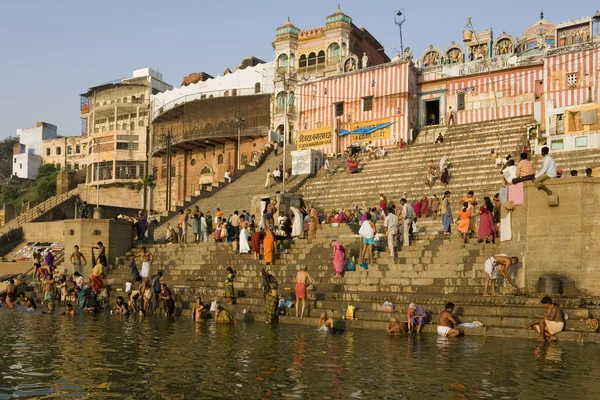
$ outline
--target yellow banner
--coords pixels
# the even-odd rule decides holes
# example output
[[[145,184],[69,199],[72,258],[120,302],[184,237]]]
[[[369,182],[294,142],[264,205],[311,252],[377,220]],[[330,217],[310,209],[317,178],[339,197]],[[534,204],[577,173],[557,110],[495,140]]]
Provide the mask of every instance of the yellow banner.
[[[351,134],[351,143],[360,142],[367,142],[373,140],[389,139],[391,136],[391,125],[383,129],[380,129],[369,134]],[[344,129],[351,130],[355,130],[361,128],[373,127],[381,124],[390,123],[390,119],[381,119],[377,120],[358,122],[349,124],[345,124]]]
[[[310,148],[317,148],[327,146],[331,146],[333,133],[331,127],[327,127],[325,128],[320,128],[309,130],[301,131],[298,135],[297,148],[300,150]]]

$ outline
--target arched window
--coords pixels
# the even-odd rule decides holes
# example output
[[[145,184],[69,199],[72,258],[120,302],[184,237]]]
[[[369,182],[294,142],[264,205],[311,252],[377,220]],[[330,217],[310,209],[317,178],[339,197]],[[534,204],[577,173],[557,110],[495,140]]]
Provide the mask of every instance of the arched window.
[[[316,65],[317,59],[316,54],[313,52],[311,52],[308,57],[308,66],[312,66]]]
[[[231,95],[233,96],[237,96],[237,89],[232,89],[232,91]]]
[[[68,155],[72,154],[72,147],[70,144],[67,148],[67,153]]]
[[[145,122],[144,119],[140,119],[138,125],[138,126],[142,127],[145,126]]]
[[[278,58],[278,67],[288,67],[289,64],[287,63],[289,62],[287,54],[281,54]]]
[[[62,147],[58,146],[55,151],[56,155],[61,155],[61,148]]]
[[[340,47],[338,43],[334,42],[329,45],[327,50],[329,59],[336,62],[340,55]]]
[[[256,82],[255,84],[255,88],[254,89],[255,93],[260,93],[261,91],[261,84],[260,82]]]
[[[74,163],[74,169],[75,171],[79,171],[79,165],[76,161],[76,163]]]
[[[304,54],[300,56],[299,61],[299,68],[305,68],[307,65],[307,58]]]
[[[209,174],[213,174],[212,173],[211,169],[207,166],[205,166],[201,171],[200,173],[203,175]]]
[[[123,98],[123,103],[128,103],[128,98],[126,97]]]
[[[80,154],[81,152],[81,146],[77,144],[75,147],[75,152],[76,154]]]
[[[289,65],[293,67],[297,66],[296,65],[296,57],[294,53],[291,53],[290,56],[289,61]]]
[[[137,99],[135,95],[132,95],[131,97],[131,101],[132,103],[136,103],[137,101]]]
[[[247,153],[242,153],[241,156],[241,164],[244,165],[248,164],[248,157]]]
[[[256,152],[252,152],[251,156],[251,160],[252,162],[256,162],[257,161],[258,153]]]
[[[71,163],[67,163],[66,166],[66,170],[71,170],[72,166]]]
[[[202,94],[201,97],[201,99],[206,99],[206,94]]]
[[[282,91],[277,94],[277,107],[283,108],[285,105],[285,92]]]
[[[229,95],[229,91],[228,90],[224,92],[224,97],[228,97]]]
[[[61,163],[57,163],[56,166],[56,171],[60,171],[61,169]]]
[[[325,57],[325,53],[322,49],[321,51],[319,51],[317,59],[317,64],[321,65],[325,64],[326,59]]]
[[[223,160],[224,160],[223,154],[219,154],[217,159],[217,163],[220,165],[221,164],[223,164]]]
[[[130,129],[133,130],[135,129],[135,121],[132,121],[130,124]]]
[[[47,147],[49,148],[46,148],[46,156],[50,156],[51,154],[51,148]]]

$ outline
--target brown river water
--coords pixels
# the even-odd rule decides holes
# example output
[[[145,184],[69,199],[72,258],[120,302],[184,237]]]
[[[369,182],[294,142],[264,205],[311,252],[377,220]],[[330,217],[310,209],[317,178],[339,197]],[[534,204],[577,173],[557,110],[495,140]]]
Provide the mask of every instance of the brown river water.
[[[600,399],[600,346],[569,343],[541,344],[531,340],[470,337],[458,339],[439,339],[434,335],[390,337],[381,332],[358,330],[335,335],[317,332],[315,328],[298,325],[268,326],[262,322],[238,323],[234,326],[217,326],[212,321],[196,323],[187,318],[139,317],[118,317],[105,312],[97,315],[81,314],[71,317],[13,310],[0,309],[0,399],[61,398],[136,399],[288,399],[456,399]]]

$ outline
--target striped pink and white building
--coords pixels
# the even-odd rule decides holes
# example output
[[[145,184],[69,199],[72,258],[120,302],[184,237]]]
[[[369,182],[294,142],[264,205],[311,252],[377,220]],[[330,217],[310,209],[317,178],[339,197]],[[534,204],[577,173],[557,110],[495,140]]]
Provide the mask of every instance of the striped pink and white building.
[[[410,116],[411,99],[415,100],[416,90],[416,70],[411,62],[394,62],[301,84],[296,89],[297,96],[299,136],[306,132],[330,132],[331,141],[316,148],[326,153],[340,152],[347,148],[352,142],[354,135],[337,136],[337,132],[344,130],[352,131],[354,128],[385,123],[393,123],[384,137],[371,140],[377,147],[395,143],[402,138],[406,141],[413,126]],[[299,142],[299,148],[304,147]]]
[[[325,78],[300,84],[297,89],[298,101],[298,138],[307,132],[306,138],[322,138],[305,146],[318,149],[326,153],[341,152],[349,145],[360,140],[360,136],[354,135],[338,136],[336,132],[385,123],[394,123],[385,134],[373,135],[373,143],[379,146],[392,144],[401,139],[412,139],[412,129],[427,125],[433,109],[436,124],[444,124],[450,105],[456,113],[456,123],[466,124],[505,118],[530,115],[539,121],[543,131],[550,120],[566,109],[593,101],[600,102],[600,50],[597,44],[581,48],[565,48],[553,49],[533,60],[510,65],[489,73],[485,71],[459,76],[446,76],[441,74],[420,74],[411,62],[389,63],[353,72]]]

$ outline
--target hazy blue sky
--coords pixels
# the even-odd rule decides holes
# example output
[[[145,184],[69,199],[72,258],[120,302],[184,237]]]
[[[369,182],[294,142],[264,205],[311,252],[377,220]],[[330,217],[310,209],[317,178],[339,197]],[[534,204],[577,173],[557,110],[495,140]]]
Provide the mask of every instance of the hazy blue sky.
[[[57,124],[62,135],[75,135],[80,133],[79,97],[87,88],[107,81],[130,76],[133,70],[149,66],[162,72],[166,81],[178,87],[187,73],[203,71],[213,75],[221,74],[226,68],[233,68],[244,57],[253,55],[267,61],[273,59],[272,41],[277,27],[283,24],[289,15],[293,23],[302,30],[324,25],[326,16],[334,12],[338,3],[358,27],[365,27],[385,46],[388,54],[393,58],[395,47],[399,47],[398,27],[393,23],[394,9],[405,8],[406,21],[403,27],[404,45],[412,48],[417,58],[429,44],[445,49],[453,40],[460,43],[462,30],[469,16],[478,32],[492,27],[496,36],[505,31],[514,36],[520,36],[523,31],[538,20],[541,10],[552,23],[593,15],[600,6],[597,1],[583,0],[566,2],[553,0],[457,1],[322,0],[280,1],[242,0],[214,1],[195,0],[156,1],[112,0],[92,1],[50,0],[0,0],[0,138],[15,134],[17,128],[30,127],[40,120]]]

